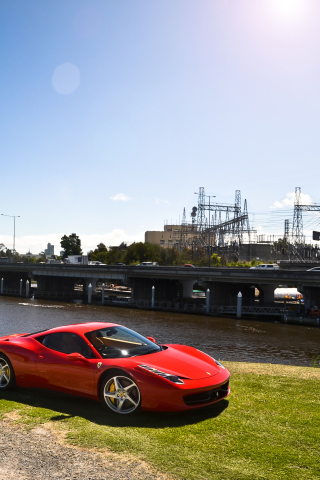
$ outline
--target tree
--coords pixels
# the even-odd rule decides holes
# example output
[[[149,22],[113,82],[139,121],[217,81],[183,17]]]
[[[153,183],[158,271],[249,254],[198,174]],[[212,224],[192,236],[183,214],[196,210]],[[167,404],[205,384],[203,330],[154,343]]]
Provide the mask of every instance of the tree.
[[[90,251],[88,255],[89,261],[99,261],[102,263],[107,264],[108,262],[108,250],[106,246],[102,243],[98,244],[96,249],[92,251]]]
[[[36,261],[36,263],[45,263],[46,261],[46,256],[44,252],[45,251],[43,251],[39,253],[39,257]]]
[[[128,247],[125,254],[123,258],[125,264],[129,264],[140,263],[145,261],[149,261],[158,262],[159,264],[163,264],[163,260],[162,253],[163,249],[158,245],[148,243],[138,242],[139,243],[134,243]]]
[[[2,243],[0,243],[0,257],[5,257],[6,255],[5,251],[6,249],[5,245]]]
[[[180,255],[179,251],[176,248],[172,247],[174,248],[163,249],[165,248],[162,249],[163,263],[166,265],[179,265],[180,261]]]
[[[98,253],[102,252],[106,252],[108,251],[106,246],[104,245],[106,244],[101,243],[97,245],[97,249],[96,249]]]
[[[81,242],[80,238],[74,233],[68,236],[66,235],[63,236],[60,243],[62,248],[64,249],[63,258],[67,258],[70,255],[82,255]]]
[[[211,260],[211,266],[221,266],[221,257],[217,256],[219,255],[215,253],[213,255],[212,253]]]
[[[108,254],[109,256],[109,262],[107,262],[111,264],[120,263],[125,263],[124,258],[125,254],[127,250],[127,245],[123,242],[118,246],[116,246],[110,247]]]

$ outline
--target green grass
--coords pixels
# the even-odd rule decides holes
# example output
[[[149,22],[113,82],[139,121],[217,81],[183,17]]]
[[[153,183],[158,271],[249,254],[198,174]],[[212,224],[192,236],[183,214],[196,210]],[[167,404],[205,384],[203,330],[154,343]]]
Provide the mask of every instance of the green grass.
[[[17,411],[17,423],[24,424],[26,429],[49,422],[53,428],[65,430],[68,443],[98,449],[108,448],[116,452],[129,452],[176,478],[196,480],[288,479],[320,479],[320,410],[319,403],[320,371],[316,368],[294,367],[275,365],[231,363],[224,362],[231,372],[231,394],[228,399],[210,407],[181,414],[163,414],[145,413],[127,418],[112,415],[105,411],[96,402],[49,392],[38,392],[20,389],[1,393],[0,414],[3,419],[8,412]]]

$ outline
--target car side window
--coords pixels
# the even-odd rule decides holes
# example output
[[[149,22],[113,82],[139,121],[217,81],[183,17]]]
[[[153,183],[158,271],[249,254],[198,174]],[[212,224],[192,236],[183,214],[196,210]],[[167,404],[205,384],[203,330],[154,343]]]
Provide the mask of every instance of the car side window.
[[[45,336],[42,341],[42,344],[48,348],[65,354],[78,353],[82,355],[86,358],[95,358],[91,349],[82,338],[77,335],[73,333],[65,332],[58,332],[56,333],[52,333]]]

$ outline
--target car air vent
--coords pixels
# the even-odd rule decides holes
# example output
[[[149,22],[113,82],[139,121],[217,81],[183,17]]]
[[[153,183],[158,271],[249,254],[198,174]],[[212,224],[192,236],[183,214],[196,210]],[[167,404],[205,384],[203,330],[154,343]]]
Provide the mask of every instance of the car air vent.
[[[216,401],[214,400],[219,400],[227,396],[228,392],[229,382],[227,382],[218,388],[196,394],[184,396],[183,398],[186,405],[200,405],[210,403]]]

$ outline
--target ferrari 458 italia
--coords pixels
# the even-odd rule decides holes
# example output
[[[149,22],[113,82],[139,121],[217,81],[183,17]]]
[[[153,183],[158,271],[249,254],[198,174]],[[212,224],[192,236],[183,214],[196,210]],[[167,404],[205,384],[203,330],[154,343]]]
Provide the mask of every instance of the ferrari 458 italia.
[[[183,411],[218,402],[230,394],[229,383],[229,371],[216,360],[193,347],[173,344],[157,345],[152,337],[145,337],[125,327],[116,324],[99,322],[68,325],[39,332],[9,335],[0,338],[0,392],[13,386],[49,389],[99,400],[109,411],[121,414],[131,414],[140,410],[159,411]]]

